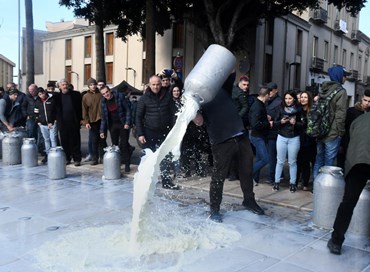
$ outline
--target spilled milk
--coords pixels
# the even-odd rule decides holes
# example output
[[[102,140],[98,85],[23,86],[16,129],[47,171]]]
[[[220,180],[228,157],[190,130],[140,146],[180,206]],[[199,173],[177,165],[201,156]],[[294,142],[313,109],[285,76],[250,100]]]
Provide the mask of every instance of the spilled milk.
[[[239,233],[232,225],[218,224],[206,219],[205,208],[196,206],[182,207],[175,202],[154,197],[155,189],[159,174],[159,162],[171,151],[175,157],[180,155],[180,145],[188,124],[195,116],[200,104],[189,95],[184,94],[183,98],[184,106],[178,114],[176,123],[163,143],[154,153],[148,150],[142,159],[137,172],[134,177],[134,191],[132,209],[132,222],[121,225],[108,225],[101,227],[90,227],[61,234],[54,240],[44,243],[34,254],[37,260],[37,267],[45,271],[121,271],[183,271],[184,267],[190,267],[198,260],[210,253],[215,249],[227,247],[241,238]]]

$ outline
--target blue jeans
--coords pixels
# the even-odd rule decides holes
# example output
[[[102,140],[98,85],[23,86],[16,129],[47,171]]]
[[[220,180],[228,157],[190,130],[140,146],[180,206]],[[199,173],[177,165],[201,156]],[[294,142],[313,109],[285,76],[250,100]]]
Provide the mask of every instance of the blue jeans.
[[[57,145],[57,126],[55,121],[53,125],[50,129],[47,125],[39,125],[42,136],[44,138],[45,150],[46,154],[48,154],[51,147],[56,147]]]
[[[298,136],[292,138],[288,138],[278,135],[277,142],[277,161],[275,175],[275,182],[278,183],[280,182],[281,173],[282,173],[287,154],[288,155],[288,159],[290,178],[290,184],[296,184],[297,168],[297,157],[300,147],[300,137]]]
[[[251,135],[250,138],[251,143],[253,144],[256,150],[256,156],[255,161],[253,165],[253,177],[254,181],[259,182],[259,179],[260,171],[264,166],[268,164],[269,160],[267,141],[263,138],[259,137],[255,137]]]
[[[321,141],[317,142],[317,153],[315,162],[313,170],[313,174],[314,180],[318,174],[321,167],[325,165],[326,166],[333,166],[338,152],[341,140],[341,137],[337,136],[336,138],[330,141],[326,142]]]

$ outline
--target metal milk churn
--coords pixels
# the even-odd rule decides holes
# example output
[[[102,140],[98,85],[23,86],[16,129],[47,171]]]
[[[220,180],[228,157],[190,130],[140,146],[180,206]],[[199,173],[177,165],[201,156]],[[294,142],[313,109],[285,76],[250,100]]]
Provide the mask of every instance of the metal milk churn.
[[[23,138],[23,143],[21,149],[21,155],[22,165],[26,167],[34,167],[38,165],[38,151],[35,138]]]
[[[21,164],[21,147],[22,141],[18,133],[16,132],[9,132],[11,133],[6,133],[4,138],[2,141],[2,147],[3,163],[6,164],[10,165]]]
[[[341,168],[333,166],[324,166],[320,168],[319,173],[314,181],[314,203],[313,218],[313,222],[316,226],[324,228],[331,229],[333,225],[340,202],[341,203],[344,193],[345,182],[344,181],[343,172]]]
[[[185,94],[194,96],[200,104],[209,102],[215,97],[218,91],[235,67],[236,63],[236,57],[227,49],[219,45],[213,44],[208,47],[208,48],[186,78],[184,84]]]
[[[350,225],[348,231],[354,233],[361,235],[368,236],[369,238],[370,234],[370,183],[368,182],[367,186],[365,186],[361,194],[357,204],[354,210]]]
[[[121,176],[121,169],[120,171],[121,163],[120,149],[116,146],[110,146],[104,149],[104,151],[105,151],[103,159],[103,178],[109,180],[115,179],[119,179]]]
[[[48,157],[48,175],[49,179],[62,179],[66,177],[66,157],[63,148],[59,146],[52,148],[49,150]]]

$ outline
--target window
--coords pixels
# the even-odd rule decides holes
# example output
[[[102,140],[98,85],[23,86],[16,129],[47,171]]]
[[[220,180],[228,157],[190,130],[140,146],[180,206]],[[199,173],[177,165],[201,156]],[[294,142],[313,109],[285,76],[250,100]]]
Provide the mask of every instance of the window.
[[[65,57],[66,55],[65,59],[67,60],[71,60],[72,58],[72,41],[71,39],[67,39],[66,42],[65,47],[66,45],[65,50]]]
[[[346,63],[347,51],[346,49],[343,49],[342,56],[342,66],[345,67],[346,67]]]
[[[298,29],[297,31],[296,44],[296,55],[300,55],[301,57],[302,53],[302,37],[303,33],[302,30]]]
[[[362,68],[362,55],[359,55],[358,62],[358,68],[357,69],[359,74],[361,74]]]
[[[113,62],[107,62],[106,65],[106,84],[112,84],[113,82]]]
[[[90,58],[91,56],[91,44],[92,46],[91,42],[92,42],[91,36],[86,36],[85,39],[85,58]]]
[[[333,61],[333,64],[338,64],[338,46],[336,45],[334,45]]]
[[[106,36],[106,55],[113,55],[114,47],[114,36],[112,31],[111,33],[107,33]]]
[[[71,74],[72,70],[71,66],[65,66],[65,77],[70,84],[71,82],[72,77]]]
[[[271,54],[265,54],[265,59],[264,76],[264,82],[271,82],[272,80],[272,62],[273,59]]]
[[[266,36],[265,38],[268,45],[273,45],[274,31],[274,18],[268,18],[270,19],[266,19],[265,28]]]
[[[329,49],[329,43],[328,41],[324,41],[324,55],[323,57],[325,61],[328,61]]]
[[[174,23],[173,26],[173,48],[183,48],[184,46],[184,26],[183,22],[179,23]]]
[[[319,40],[318,37],[314,36],[313,38],[313,42],[312,55],[314,57],[318,57],[318,44]]]
[[[91,64],[85,64],[84,67],[84,85],[87,85],[87,81],[90,77],[91,79]]]
[[[350,70],[353,70],[354,66],[354,53],[351,52],[350,55],[350,62],[349,66]]]

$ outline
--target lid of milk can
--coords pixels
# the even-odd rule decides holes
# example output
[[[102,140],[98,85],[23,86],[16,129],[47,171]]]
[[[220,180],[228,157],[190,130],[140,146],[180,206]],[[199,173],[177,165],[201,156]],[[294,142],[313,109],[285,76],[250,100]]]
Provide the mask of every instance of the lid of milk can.
[[[330,174],[336,176],[343,176],[343,169],[339,167],[333,166],[324,166],[320,168],[319,172],[321,173]]]

